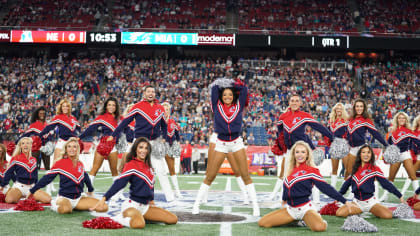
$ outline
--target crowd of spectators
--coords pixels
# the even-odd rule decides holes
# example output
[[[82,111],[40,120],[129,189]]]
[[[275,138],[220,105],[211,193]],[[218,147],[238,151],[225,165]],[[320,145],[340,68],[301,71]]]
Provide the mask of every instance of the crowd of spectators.
[[[129,104],[138,102],[141,98],[143,86],[150,84],[157,87],[159,101],[169,101],[172,105],[173,118],[180,124],[182,138],[198,144],[206,144],[212,131],[212,114],[209,99],[208,85],[217,77],[240,78],[249,86],[249,106],[244,117],[244,139],[251,144],[262,145],[270,144],[276,135],[276,122],[280,114],[287,109],[288,94],[299,93],[304,101],[303,110],[310,112],[322,125],[327,125],[330,109],[338,102],[342,102],[350,112],[353,99],[361,97],[367,99],[369,108],[377,127],[386,132],[393,115],[398,111],[403,110],[412,118],[420,113],[420,105],[418,101],[420,68],[417,61],[381,62],[373,62],[362,64],[348,60],[343,62],[347,67],[326,68],[291,62],[287,65],[271,63],[269,59],[261,59],[258,66],[251,64],[249,60],[233,60],[229,57],[214,59],[201,58],[181,59],[134,59],[112,56],[99,59],[74,59],[63,56],[56,60],[49,60],[30,58],[0,58],[0,84],[2,91],[0,98],[0,132],[23,132],[29,124],[29,115],[35,106],[45,105],[48,111],[47,117],[51,118],[55,113],[55,106],[62,97],[69,97],[73,105],[73,113],[85,127],[96,117],[105,99],[110,95],[119,99],[121,111]],[[320,134],[307,130],[316,144],[321,139]],[[354,83],[358,78],[365,82],[360,90]],[[99,92],[99,85],[103,82],[103,89]]]
[[[51,28],[85,30],[90,30],[98,24],[103,14],[107,14],[107,9],[105,4],[105,0],[88,1],[80,0],[54,1],[56,0],[31,0],[27,1],[11,1],[13,2],[7,15],[2,19],[0,24],[3,26],[9,26],[14,28],[19,27],[23,28],[27,27],[46,28]]]

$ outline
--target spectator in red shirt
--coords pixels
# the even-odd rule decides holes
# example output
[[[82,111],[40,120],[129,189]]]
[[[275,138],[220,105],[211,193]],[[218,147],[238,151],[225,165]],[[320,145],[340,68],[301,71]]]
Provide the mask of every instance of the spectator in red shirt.
[[[192,146],[188,140],[186,140],[185,144],[182,150],[181,155],[182,160],[184,169],[184,174],[190,174],[191,172],[191,164],[192,150]]]

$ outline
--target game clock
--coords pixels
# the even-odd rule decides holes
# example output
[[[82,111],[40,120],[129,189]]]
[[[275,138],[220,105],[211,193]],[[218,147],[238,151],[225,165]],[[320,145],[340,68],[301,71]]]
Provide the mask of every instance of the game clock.
[[[120,33],[116,32],[88,32],[87,35],[86,39],[87,43],[96,44],[120,44],[121,36],[120,38]]]

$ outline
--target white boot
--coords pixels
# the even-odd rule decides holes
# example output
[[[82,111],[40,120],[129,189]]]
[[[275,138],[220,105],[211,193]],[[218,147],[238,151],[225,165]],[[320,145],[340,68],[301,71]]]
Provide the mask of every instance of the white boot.
[[[95,176],[91,175],[88,175],[91,183],[92,185],[93,187],[94,185]]]
[[[163,191],[165,195],[166,201],[169,202],[170,202],[175,200],[174,194],[171,187],[169,180],[166,174],[159,173],[155,174],[157,175],[159,182]]]
[[[312,191],[312,195],[313,203],[316,207],[318,211],[320,208],[320,190],[315,186],[313,186]]]
[[[249,201],[247,191],[246,192],[244,181],[243,183],[242,177],[238,176],[240,177],[236,177],[237,183],[242,193],[243,197],[244,204],[247,205],[249,204]]]
[[[46,193],[50,195],[51,196],[52,196],[51,193],[52,193],[51,188],[51,184],[48,184],[46,187]]]
[[[175,194],[177,198],[182,198],[182,197],[179,187],[177,177],[176,175],[171,175],[173,176],[170,176],[172,184],[173,184],[175,190]]]
[[[404,184],[402,189],[401,193],[404,197],[405,192],[407,191],[409,187],[411,182],[412,182],[410,178],[407,178]]]
[[[208,202],[208,198],[209,190],[210,187],[204,190],[206,191],[204,192],[202,197],[200,201],[202,203],[207,203]]]
[[[201,185],[195,201],[193,206],[192,213],[193,214],[199,214],[199,210],[200,202],[206,192],[208,192],[208,188],[209,190],[210,186],[204,183],[203,182]]]
[[[419,187],[419,180],[413,180],[412,183],[413,188],[413,192],[415,192]]]
[[[269,196],[269,200],[274,200],[275,197],[278,191],[282,188],[283,184],[283,180],[279,178],[278,178],[276,182],[275,186],[272,192]]]
[[[331,186],[335,189],[336,188],[337,180],[337,175],[331,175]]]
[[[54,183],[52,182],[48,185],[50,185],[51,191],[52,192],[57,192],[56,188],[54,187]]]
[[[379,199],[379,185],[378,181],[374,181],[374,185],[375,189],[374,196],[376,199]]]
[[[245,186],[247,190],[249,196],[251,200],[253,207],[253,216],[260,216],[260,211],[258,203],[257,198],[255,187],[253,183],[252,183]]]

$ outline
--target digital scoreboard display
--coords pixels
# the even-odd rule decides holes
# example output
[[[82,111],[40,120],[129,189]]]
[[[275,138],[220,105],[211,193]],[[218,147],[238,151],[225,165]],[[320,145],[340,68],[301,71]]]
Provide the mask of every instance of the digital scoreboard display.
[[[86,31],[35,31],[15,30],[11,30],[11,42],[16,43],[51,43],[74,44],[86,44]]]

